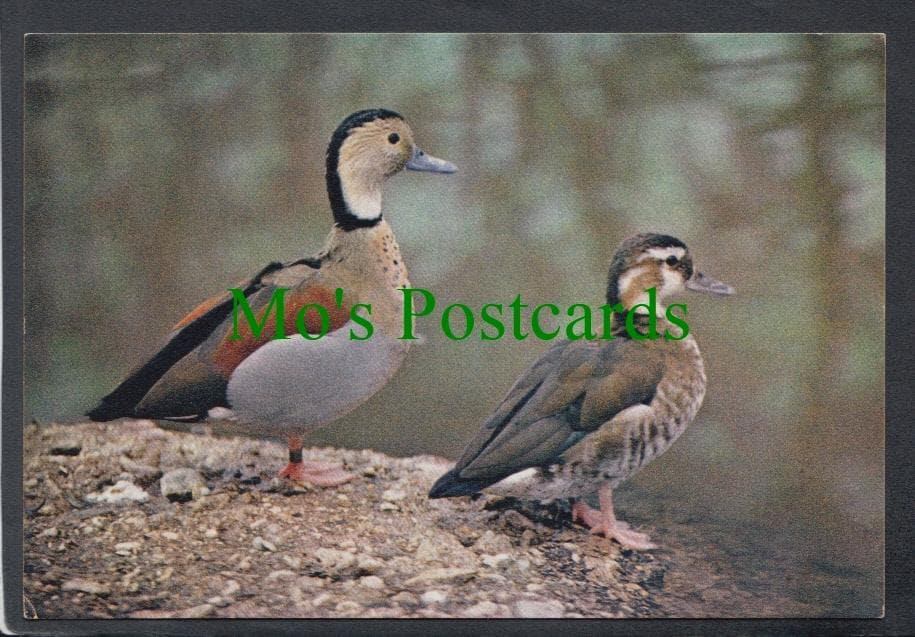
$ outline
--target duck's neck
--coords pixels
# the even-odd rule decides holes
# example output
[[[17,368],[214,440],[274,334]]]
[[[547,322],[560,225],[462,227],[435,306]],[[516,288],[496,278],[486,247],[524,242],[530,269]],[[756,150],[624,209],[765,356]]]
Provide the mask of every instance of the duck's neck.
[[[648,291],[651,287],[655,287],[654,300],[654,308],[656,316],[664,318],[666,312],[666,308],[657,292],[658,286],[648,272],[633,270],[611,280],[608,286],[607,303],[612,306],[619,305],[625,309],[624,315],[631,311],[635,314],[649,315],[650,297]]]
[[[372,174],[375,172],[362,170],[360,166],[349,164],[338,166],[336,161],[332,164],[329,156],[326,177],[328,195],[336,225],[345,231],[375,226],[382,220],[382,196],[383,176]]]

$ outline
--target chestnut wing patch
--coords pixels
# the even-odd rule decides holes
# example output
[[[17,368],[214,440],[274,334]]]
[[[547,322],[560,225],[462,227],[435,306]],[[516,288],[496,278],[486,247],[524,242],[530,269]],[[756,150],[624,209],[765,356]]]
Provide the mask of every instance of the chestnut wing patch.
[[[271,341],[276,334],[277,307],[269,304],[276,288],[266,287],[252,299],[251,308],[258,323],[262,322],[269,306],[270,312],[259,336],[255,337],[251,326],[239,310],[237,327],[238,339],[233,338],[235,330],[232,316],[228,319],[224,336],[213,354],[214,368],[227,379],[238,365],[260,347]],[[284,295],[284,335],[288,337],[298,333],[297,317],[306,305],[315,304],[324,307],[328,314],[327,333],[337,330],[349,320],[349,306],[345,302],[341,308],[335,304],[335,290],[316,283],[307,284],[291,289]],[[309,334],[319,334],[322,330],[322,315],[314,308],[309,308],[302,316],[304,327]]]
[[[176,325],[164,344],[150,359],[135,367],[113,391],[101,399],[98,405],[85,414],[93,420],[105,421],[127,416],[135,416],[137,406],[153,386],[175,365],[207,339],[231,314],[233,303],[230,293],[223,293],[202,303]],[[239,285],[246,297],[250,297],[264,287],[263,277],[283,268],[283,263],[272,262],[250,279]]]

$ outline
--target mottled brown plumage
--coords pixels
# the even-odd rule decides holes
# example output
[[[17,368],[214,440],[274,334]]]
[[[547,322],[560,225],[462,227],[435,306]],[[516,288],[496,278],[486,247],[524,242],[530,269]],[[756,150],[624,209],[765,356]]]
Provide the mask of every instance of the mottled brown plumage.
[[[471,494],[486,488],[502,493],[538,499],[583,498],[600,491],[601,509],[598,513],[579,501],[573,511],[577,519],[633,548],[650,548],[648,537],[631,531],[613,517],[611,490],[666,450],[692,421],[704,397],[706,380],[701,355],[691,334],[681,340],[664,339],[665,329],[679,335],[679,327],[667,323],[663,306],[658,304],[657,339],[633,339],[625,328],[625,314],[615,314],[613,339],[564,341],[547,350],[518,380],[463,453],[453,469],[434,484],[429,497],[445,497]],[[691,258],[683,242],[665,235],[646,234],[634,237],[621,244],[612,263],[608,286],[608,304],[620,304],[628,310],[645,301],[647,288],[655,287],[658,302],[686,287],[721,295],[732,293],[731,288],[693,271]],[[636,313],[633,324],[642,335],[648,332],[648,316]]]

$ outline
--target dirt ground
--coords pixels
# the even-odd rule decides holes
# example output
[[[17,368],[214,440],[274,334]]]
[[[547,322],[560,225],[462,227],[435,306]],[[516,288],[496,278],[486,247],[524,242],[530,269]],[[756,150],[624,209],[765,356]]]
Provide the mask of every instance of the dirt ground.
[[[339,617],[651,617],[805,615],[816,609],[740,579],[732,559],[687,520],[653,520],[651,516],[624,516],[651,535],[662,548],[641,553],[629,551],[572,524],[567,503],[545,506],[492,498],[428,500],[426,494],[433,481],[449,467],[446,460],[429,456],[396,459],[368,450],[310,449],[305,458],[342,462],[358,478],[334,490],[294,487],[273,478],[285,462],[286,449],[278,442],[238,437],[164,430],[147,420],[103,424],[31,425],[25,429],[24,490],[25,616],[42,618]]]

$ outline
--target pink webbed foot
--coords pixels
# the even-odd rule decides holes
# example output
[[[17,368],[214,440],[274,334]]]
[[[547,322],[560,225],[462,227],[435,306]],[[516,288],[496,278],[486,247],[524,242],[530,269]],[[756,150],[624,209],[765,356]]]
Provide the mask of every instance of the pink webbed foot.
[[[657,548],[650,540],[649,535],[631,530],[627,523],[616,519],[613,511],[612,498],[612,493],[609,487],[602,487],[600,494],[601,510],[593,509],[584,502],[576,501],[573,506],[572,512],[573,522],[581,522],[590,529],[591,534],[604,536],[617,541],[622,547],[634,550],[645,550]]]
[[[341,485],[353,479],[354,475],[343,470],[341,466],[328,463],[314,462],[289,462],[279,473],[278,478],[283,479],[287,478],[297,482],[301,482],[320,487],[332,487]]]
[[[302,442],[298,436],[289,436],[288,442],[289,454],[289,463],[279,472],[278,477],[282,479],[288,478],[294,481],[320,487],[332,487],[341,485],[353,479],[354,475],[346,472],[340,465],[315,461],[303,462],[302,457]]]

